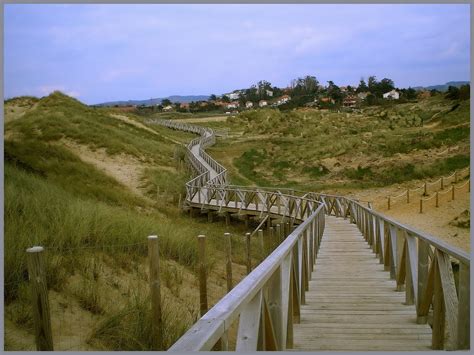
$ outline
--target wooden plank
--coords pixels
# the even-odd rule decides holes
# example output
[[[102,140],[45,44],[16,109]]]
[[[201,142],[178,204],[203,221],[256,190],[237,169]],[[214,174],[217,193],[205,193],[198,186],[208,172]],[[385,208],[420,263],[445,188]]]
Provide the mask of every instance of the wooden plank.
[[[470,349],[470,273],[469,266],[462,263],[460,263],[459,276],[459,285],[458,292],[459,296],[458,317],[458,349]]]
[[[433,283],[434,281],[433,290],[434,297],[433,300],[433,314],[432,337],[432,346],[433,350],[444,350],[445,323],[445,315],[443,293],[440,274],[438,264],[438,255],[436,255],[436,263],[433,269]]]
[[[406,248],[407,253],[406,258],[406,304],[408,305],[412,304],[416,304],[417,297],[418,273],[417,268],[418,266],[416,241],[414,237],[406,234],[405,238],[406,242]]]
[[[265,298],[263,298],[263,302],[264,330],[264,346],[263,350],[279,350],[278,345],[277,336],[276,336],[272,318],[270,314],[269,308],[267,302]]]
[[[290,305],[291,280],[292,266],[292,253],[289,253],[283,261],[280,269],[281,271],[281,323],[282,328],[281,337],[282,335],[281,344],[281,349],[285,349],[287,344],[287,339],[289,322],[289,318],[292,318],[292,311]],[[290,326],[292,330],[292,320]]]
[[[445,347],[448,350],[453,350],[457,349],[457,336],[458,332],[457,328],[458,324],[458,301],[451,263],[448,255],[441,251],[437,250],[437,256],[441,285],[443,293],[444,307],[446,322]]]
[[[252,300],[243,309],[240,315],[236,346],[236,351],[253,351],[257,350],[259,328],[262,311],[262,292],[258,292]]]
[[[390,239],[390,276],[392,279],[396,279],[398,273],[398,269],[397,238],[397,230],[395,226],[391,224],[389,225]]]
[[[404,245],[402,250],[401,253],[401,257],[399,261],[399,264],[397,276],[396,280],[397,284],[397,291],[403,291],[404,289],[404,284],[406,276],[406,261],[407,249],[407,245],[406,241],[404,241]]]
[[[286,329],[286,323],[283,323],[283,307],[282,284],[282,275],[281,270],[282,266],[279,266],[269,280],[267,286],[268,293],[267,304],[268,309],[271,319],[271,324],[273,329],[278,350],[282,349],[284,344],[283,341],[284,325]]]

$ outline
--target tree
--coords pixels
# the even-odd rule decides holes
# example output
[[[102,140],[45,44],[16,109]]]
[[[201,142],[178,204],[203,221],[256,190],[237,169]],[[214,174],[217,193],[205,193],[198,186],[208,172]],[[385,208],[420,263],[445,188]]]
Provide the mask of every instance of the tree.
[[[215,94],[211,94],[209,98],[210,101],[216,101],[217,100],[217,96]]]
[[[453,86],[449,86],[446,94],[445,97],[449,99],[454,100],[459,99],[460,94],[459,91],[460,91],[459,88]]]
[[[230,102],[230,98],[226,95],[223,95],[222,97],[222,101],[227,103]]]
[[[271,83],[267,81],[263,80],[262,80],[257,83],[257,93],[259,98],[262,99],[267,99],[268,97],[266,91],[272,89]]]
[[[161,103],[161,104],[163,107],[167,106],[172,105],[172,102],[168,99],[163,99]]]
[[[343,95],[340,89],[337,85],[335,85],[333,81],[328,81],[328,86],[327,90],[328,96],[332,98],[336,103],[340,103],[342,101]]]
[[[256,102],[259,100],[258,94],[257,93],[257,89],[255,85],[252,85],[249,89],[245,90],[245,92],[244,94],[247,101]]]
[[[370,90],[369,89],[363,78],[361,78],[360,81],[359,86],[357,88],[356,92],[358,93],[362,92],[366,92]]]
[[[291,93],[293,97],[302,96],[307,96],[307,99],[304,101],[311,101],[317,93],[319,88],[319,83],[315,76],[306,75],[305,77],[292,80],[291,85],[292,89],[292,93]]]
[[[375,76],[370,76],[368,79],[368,87],[369,91],[373,94],[377,91],[377,84],[378,84],[377,80]]]
[[[385,93],[390,91],[394,89],[394,83],[391,79],[385,78],[378,83],[377,88],[380,96],[381,96]]]

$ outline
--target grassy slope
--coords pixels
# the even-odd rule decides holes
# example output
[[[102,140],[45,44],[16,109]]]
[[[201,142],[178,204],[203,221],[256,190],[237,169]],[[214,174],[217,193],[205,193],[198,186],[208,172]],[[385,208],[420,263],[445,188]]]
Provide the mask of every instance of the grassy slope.
[[[371,107],[360,113],[339,113],[314,110],[299,110],[282,113],[277,110],[257,110],[244,112],[234,119],[229,118],[226,126],[241,134],[237,139],[223,141],[210,149],[211,154],[225,163],[232,162],[231,175],[236,184],[248,184],[288,186],[314,190],[349,187],[365,187],[382,186],[422,178],[438,176],[469,165],[469,102],[454,102],[438,96],[420,102],[384,107]],[[458,145],[459,150],[438,157],[437,153]]]
[[[7,307],[6,320],[11,334],[22,331],[31,334],[32,328],[26,285],[25,249],[33,245],[44,245],[47,251],[48,285],[70,304],[79,304],[78,312],[86,312],[99,318],[91,326],[92,332],[84,337],[90,345],[78,344],[76,349],[150,349],[149,328],[143,329],[149,317],[147,297],[148,291],[146,280],[146,235],[160,234],[160,251],[163,257],[166,300],[166,346],[170,344],[191,325],[197,314],[196,285],[193,275],[197,257],[195,235],[207,234],[209,247],[210,287],[215,289],[210,299],[213,303],[226,291],[222,281],[222,249],[219,239],[226,230],[238,235],[244,232],[241,226],[226,228],[223,223],[208,224],[204,219],[191,219],[180,214],[174,204],[153,202],[157,189],[175,197],[183,191],[183,183],[188,177],[186,173],[176,168],[176,148],[166,137],[185,142],[191,135],[150,126],[158,135],[111,117],[106,109],[93,109],[57,92],[36,102],[21,118],[6,122],[5,161],[5,299]],[[62,144],[64,140],[73,141],[92,150],[104,149],[111,156],[133,156],[144,165],[143,195],[137,194],[96,167],[82,160]],[[107,266],[114,273],[122,274],[114,283],[101,282],[105,274],[94,269],[103,269]],[[19,349],[26,344],[18,344],[9,336],[7,340],[7,349]],[[138,289],[136,285],[129,286],[129,278],[144,280]],[[243,251],[243,243],[236,239],[235,253]],[[59,333],[71,325],[56,325]],[[133,303],[130,295],[132,291],[139,294]],[[11,103],[6,102],[6,114]],[[142,320],[130,323],[130,318]],[[237,257],[235,262],[243,262]],[[115,294],[119,289],[124,292]]]

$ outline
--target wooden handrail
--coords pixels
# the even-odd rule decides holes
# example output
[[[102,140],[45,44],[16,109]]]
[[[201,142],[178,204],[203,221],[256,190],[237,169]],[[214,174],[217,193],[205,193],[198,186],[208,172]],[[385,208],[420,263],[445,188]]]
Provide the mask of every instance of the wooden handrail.
[[[296,303],[299,312],[300,303],[292,297],[295,291],[299,295],[304,289],[305,279],[295,280],[296,269],[307,268],[306,257],[307,249],[302,248],[303,243],[314,245],[312,258],[316,258],[317,247],[320,243],[315,243],[316,238],[321,238],[323,230],[324,218],[324,207],[321,205],[301,224],[265,259],[246,277],[218,302],[171,347],[168,351],[193,351],[210,350],[229,329],[239,315],[244,325],[250,316],[265,317],[271,324],[265,323],[268,332],[271,328],[278,339],[271,339],[268,333],[266,339],[261,339],[264,349],[258,349],[259,321],[252,327],[249,321],[247,327],[239,326],[237,338],[237,350],[245,351],[266,350],[281,350],[287,348],[286,343],[288,331],[288,326],[292,326],[293,321],[288,322],[288,317],[293,318],[293,314],[289,314],[290,300],[292,309]],[[268,310],[266,305],[269,297],[275,298],[272,310]],[[265,288],[273,290],[267,294],[263,292]],[[296,251],[296,260],[293,260],[294,251]]]

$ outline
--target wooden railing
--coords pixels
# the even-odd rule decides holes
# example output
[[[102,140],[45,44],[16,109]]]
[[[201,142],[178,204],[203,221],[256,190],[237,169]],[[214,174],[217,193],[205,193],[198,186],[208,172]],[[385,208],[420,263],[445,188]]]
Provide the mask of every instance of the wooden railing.
[[[416,305],[417,323],[422,324],[428,322],[428,316],[432,317],[432,346],[433,350],[442,349],[452,350],[461,349],[469,349],[470,345],[470,258],[469,254],[440,240],[435,237],[405,225],[345,197],[337,197],[333,201],[325,199],[330,207],[326,207],[327,213],[342,217],[349,217],[352,223],[356,224],[373,251],[378,255],[379,260],[390,273],[390,278],[396,280],[397,291],[405,291],[405,304],[410,305]],[[457,278],[453,270],[453,265],[458,265]]]
[[[293,342],[293,323],[299,323],[301,304],[305,304],[305,293],[308,289],[309,278],[316,258],[324,228],[324,206],[321,205],[313,212],[265,259],[246,277],[227,294],[186,332],[168,351],[192,351],[211,350],[217,345],[220,350],[228,350],[228,333],[231,326],[238,318],[238,326],[235,350],[240,351],[271,350],[281,350],[292,348]]]
[[[228,332],[231,325],[239,318],[236,347],[236,351],[269,350],[282,350],[292,347],[292,324],[299,322],[300,310],[324,229],[324,214],[350,219],[350,223],[355,223],[374,252],[396,283],[398,291],[405,291],[406,304],[416,304],[417,323],[426,323],[432,313],[432,349],[470,349],[470,258],[468,254],[432,236],[400,223],[365,206],[355,200],[341,196],[308,192],[284,194],[280,191],[266,188],[230,186],[227,182],[226,169],[202,150],[216,141],[212,130],[179,122],[159,120],[154,122],[172,128],[201,134],[187,145],[187,156],[190,165],[198,175],[186,184],[186,200],[189,205],[208,206],[238,210],[248,210],[290,219],[301,223],[266,259],[213,307],[168,350],[175,351],[211,350],[215,346],[225,351],[228,347]],[[199,155],[213,170],[215,176],[211,178],[211,172],[198,158],[193,151],[197,145]],[[459,266],[458,278],[453,275],[453,262]]]

